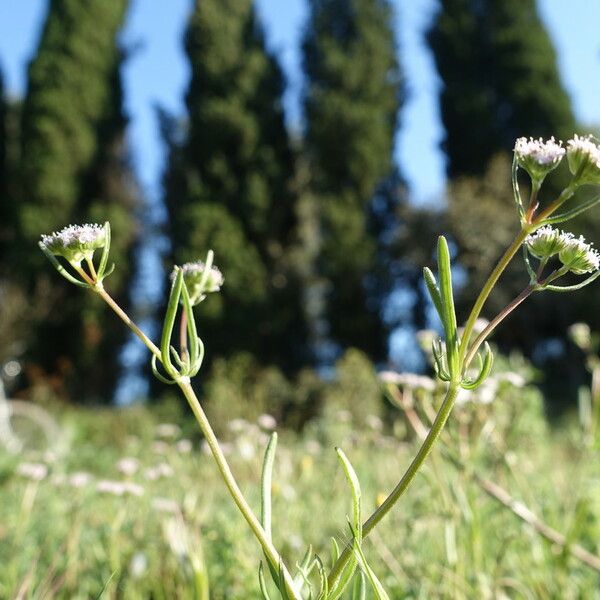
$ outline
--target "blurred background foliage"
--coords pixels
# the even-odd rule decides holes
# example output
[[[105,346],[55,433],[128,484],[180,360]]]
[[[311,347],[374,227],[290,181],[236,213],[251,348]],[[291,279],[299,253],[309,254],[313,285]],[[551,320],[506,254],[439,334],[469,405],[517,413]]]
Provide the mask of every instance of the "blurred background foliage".
[[[448,182],[446,197],[434,209],[414,205],[392,152],[407,91],[401,63],[408,60],[393,33],[394,5],[386,0],[310,0],[302,40],[304,126],[292,132],[286,127],[283,100],[287,87],[277,56],[266,45],[262,24],[251,0],[192,2],[183,42],[191,74],[185,97],[185,114],[172,114],[158,107],[157,118],[167,152],[163,176],[165,271],[175,261],[196,260],[212,247],[225,277],[225,287],[201,307],[202,334],[208,350],[201,391],[210,399],[228,396],[238,385],[248,393],[239,414],[267,410],[300,427],[322,403],[339,404],[335,390],[323,395],[318,389],[324,380],[356,376],[356,390],[364,384],[361,373],[390,364],[390,335],[435,326],[421,280],[421,266],[431,265],[436,236],[444,232],[452,241],[460,319],[517,226],[509,180],[510,150],[519,135],[568,137],[581,131],[558,71],[556,54],[533,1],[439,0],[425,36],[441,82],[439,104],[445,135]],[[145,248],[139,232],[153,230],[129,158],[122,84],[123,67],[130,51],[118,42],[129,2],[51,0],[35,54],[29,65],[27,91],[21,99],[0,95],[0,311],[0,360],[18,359],[24,365],[14,393],[39,400],[53,397],[75,403],[110,403],[120,382],[125,330],[93,297],[67,288],[44,263],[34,244],[40,233],[74,222],[110,220],[114,230],[113,258],[118,266],[108,285],[122,304],[133,309],[135,274]],[[565,337],[568,324],[583,319],[599,329],[598,287],[564,297],[535,296],[504,324],[495,337],[501,349],[518,348],[544,371],[549,401],[573,402],[585,373],[579,353]],[[525,271],[517,260],[490,300],[488,316],[506,304],[525,281]],[[600,216],[588,215],[577,226],[593,240],[600,232]],[[554,195],[565,179],[564,171],[546,191]],[[151,386],[151,397],[165,393],[161,386]],[[213,411],[225,410],[215,399]],[[163,307],[154,306],[159,321]]]

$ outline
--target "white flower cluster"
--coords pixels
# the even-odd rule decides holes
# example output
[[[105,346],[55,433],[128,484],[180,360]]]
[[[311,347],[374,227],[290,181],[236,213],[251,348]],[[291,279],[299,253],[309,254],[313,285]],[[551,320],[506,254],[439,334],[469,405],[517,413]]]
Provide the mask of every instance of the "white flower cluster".
[[[560,261],[572,272],[576,274],[583,274],[597,271],[600,267],[600,255],[596,249],[592,248],[591,244],[586,243],[582,235],[578,238],[569,233],[562,233],[566,240],[566,244],[564,249],[560,251],[559,256]]]
[[[94,250],[104,247],[106,243],[106,230],[103,225],[95,224],[85,224],[83,225],[69,225],[58,232],[54,232],[49,235],[41,235],[41,242],[48,251],[55,255],[62,256],[71,261],[81,262],[84,258],[90,258],[93,254]]]
[[[556,166],[562,159],[566,152],[562,145],[562,141],[556,142],[553,136],[547,142],[541,138],[537,139],[522,137],[516,140],[514,151],[517,158],[521,163],[530,160],[536,163],[540,166]]]
[[[600,254],[590,244],[586,243],[582,235],[577,239],[572,233],[560,231],[549,226],[544,226],[526,238],[525,242],[530,252],[539,259],[547,259],[557,254],[560,262],[573,273],[578,275],[597,271],[600,267]]]
[[[574,175],[578,174],[580,178],[580,183],[600,184],[600,147],[592,140],[591,136],[582,136],[574,135],[573,139],[568,141],[567,146],[567,156],[570,170]]]
[[[171,274],[171,280],[175,278],[178,269],[182,269],[184,281],[189,292],[192,305],[196,304],[204,299],[206,294],[219,291],[224,282],[224,278],[220,270],[216,267],[212,266],[209,271],[204,282],[203,282],[206,266],[204,262],[199,260],[199,261],[185,263],[179,267],[174,268]]]

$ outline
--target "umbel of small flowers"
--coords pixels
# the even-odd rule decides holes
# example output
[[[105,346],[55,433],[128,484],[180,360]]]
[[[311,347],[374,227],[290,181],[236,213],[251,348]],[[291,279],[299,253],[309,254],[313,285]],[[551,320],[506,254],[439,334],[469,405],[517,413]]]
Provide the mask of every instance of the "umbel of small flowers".
[[[261,518],[255,515],[238,486],[216,437],[190,382],[199,371],[204,353],[204,346],[198,335],[193,309],[211,293],[218,292],[223,284],[223,274],[212,264],[213,256],[210,251],[206,259],[173,268],[169,301],[164,319],[160,347],[154,344],[117,304],[103,287],[102,281],[110,272],[107,268],[110,240],[110,224],[73,226],[43,237],[38,245],[62,276],[79,286],[90,289],[99,294],[151,351],[153,372],[161,381],[178,386],[189,403],[231,496],[262,548],[271,577],[283,599],[298,600],[310,597],[319,600],[339,599],[356,574],[355,589],[359,597],[364,597],[366,581],[379,599],[388,597],[363,553],[362,541],[382,520],[408,488],[430,452],[451,413],[460,390],[474,390],[483,383],[491,372],[493,357],[487,340],[503,319],[533,293],[547,291],[567,292],[581,289],[600,275],[600,255],[581,237],[553,228],[556,224],[565,222],[598,204],[600,196],[597,192],[582,199],[576,196],[580,187],[600,185],[600,148],[593,138],[575,136],[565,144],[552,138],[548,140],[520,138],[515,142],[512,173],[513,190],[521,227],[485,282],[462,329],[458,329],[454,306],[450,254],[444,236],[438,239],[437,276],[428,268],[424,269],[425,282],[442,324],[444,338],[433,341],[433,354],[437,376],[447,384],[445,397],[428,433],[410,464],[392,491],[367,519],[363,520],[359,479],[344,452],[336,449],[352,498],[348,541],[342,549],[334,543],[331,568],[327,570],[319,557],[309,548],[293,577],[273,543],[271,516],[271,486],[277,434],[273,433],[266,448],[261,483]],[[529,281],[520,294],[478,331],[477,326],[488,297],[509,263],[519,251],[523,252]],[[546,177],[561,164],[566,155],[572,179],[557,198],[541,206],[538,193]],[[522,201],[518,175],[522,169],[530,176],[529,201]],[[270,598],[261,564],[259,571],[259,584],[263,599]],[[558,278],[583,276],[587,278],[570,285],[555,285]],[[174,326],[179,315],[179,344],[172,341]],[[310,579],[317,574],[319,584],[315,595]],[[476,356],[479,364],[474,374],[471,364]],[[96,265],[95,251],[102,253]]]

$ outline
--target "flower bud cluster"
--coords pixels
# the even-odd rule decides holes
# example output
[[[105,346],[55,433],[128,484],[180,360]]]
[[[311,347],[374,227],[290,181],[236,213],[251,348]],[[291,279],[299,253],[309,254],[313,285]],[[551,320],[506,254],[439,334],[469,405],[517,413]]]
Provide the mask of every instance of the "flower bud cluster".
[[[85,224],[83,225],[71,225],[49,235],[41,235],[41,242],[46,249],[52,254],[63,257],[71,263],[80,264],[83,259],[91,259],[95,250],[105,248],[107,237],[105,226],[97,224]]]
[[[207,293],[218,292],[224,282],[224,278],[220,270],[216,267],[210,266],[207,271],[205,262],[200,261],[186,263],[176,268],[171,272],[171,279],[175,278],[178,268],[183,272],[184,281],[189,293],[192,305],[198,304],[205,298]]]
[[[561,263],[573,273],[579,275],[596,271],[600,268],[600,254],[589,244],[585,242],[583,236],[576,238],[572,233],[560,231],[549,226],[544,226],[526,238],[525,243],[530,253],[538,259],[547,259],[557,255]]]
[[[567,158],[570,170],[572,174],[577,176],[578,184],[600,184],[600,148],[597,144],[593,142],[591,136],[580,137],[576,134],[573,139],[568,141],[567,146]]]
[[[537,139],[522,137],[516,140],[514,151],[516,159],[519,165],[527,171],[533,180],[540,182],[547,174],[558,166],[566,152],[562,145],[562,141],[556,142],[553,136],[547,142],[541,138]]]

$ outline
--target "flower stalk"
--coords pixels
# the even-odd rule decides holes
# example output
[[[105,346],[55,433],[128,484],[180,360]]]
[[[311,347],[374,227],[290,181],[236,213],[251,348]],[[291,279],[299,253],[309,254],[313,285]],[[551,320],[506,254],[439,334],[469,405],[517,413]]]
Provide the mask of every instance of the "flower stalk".
[[[487,378],[492,368],[493,354],[487,340],[501,322],[534,292],[548,291],[565,292],[581,289],[600,276],[600,254],[580,237],[553,229],[550,225],[566,221],[600,203],[600,195],[588,199],[560,214],[554,214],[584,185],[600,186],[600,148],[591,137],[575,138],[564,149],[561,141],[521,138],[515,143],[512,176],[513,190],[521,227],[515,238],[499,259],[477,296],[460,337],[454,304],[450,253],[445,237],[439,236],[437,250],[438,280],[429,268],[423,270],[425,283],[442,325],[443,338],[433,342],[434,367],[438,378],[448,383],[444,399],[416,454],[384,502],[362,523],[360,481],[342,449],[336,450],[352,492],[352,518],[348,520],[352,539],[340,552],[336,544],[329,573],[310,547],[293,578],[272,541],[271,520],[271,481],[276,441],[275,434],[268,445],[263,466],[261,519],[256,516],[239,487],[201,404],[192,387],[191,380],[199,371],[204,357],[204,345],[198,334],[193,309],[211,293],[218,292],[224,282],[222,274],[213,264],[213,253],[209,250],[206,262],[199,261],[174,267],[167,311],[164,319],[160,345],[156,345],[132,320],[104,288],[103,282],[115,266],[107,268],[111,237],[109,223],[72,226],[43,237],[38,245],[60,275],[72,283],[97,293],[150,350],[153,373],[161,382],[179,387],[193,412],[231,497],[262,548],[273,580],[283,600],[303,600],[302,592],[307,586],[312,599],[309,577],[316,572],[321,579],[317,600],[338,600],[358,570],[354,597],[364,597],[366,580],[380,599],[388,597],[365,558],[361,542],[384,518],[407,490],[432,450],[450,416],[459,391],[476,389]],[[492,291],[519,249],[523,251],[530,282],[471,342],[476,324]],[[546,176],[560,164],[565,155],[573,178],[555,201],[540,209],[539,191]],[[517,178],[519,169],[525,170],[531,179],[531,192],[527,206],[522,202]],[[553,282],[568,274],[588,277],[574,285],[560,286]],[[263,599],[270,599],[261,565],[259,569],[259,583]],[[476,356],[480,364],[473,378],[466,374]],[[544,278],[543,273],[549,263],[557,260],[561,263]],[[177,348],[171,343],[178,315],[179,323]],[[98,263],[93,262],[95,251],[102,252]],[[531,264],[531,259],[538,261],[536,269]]]

